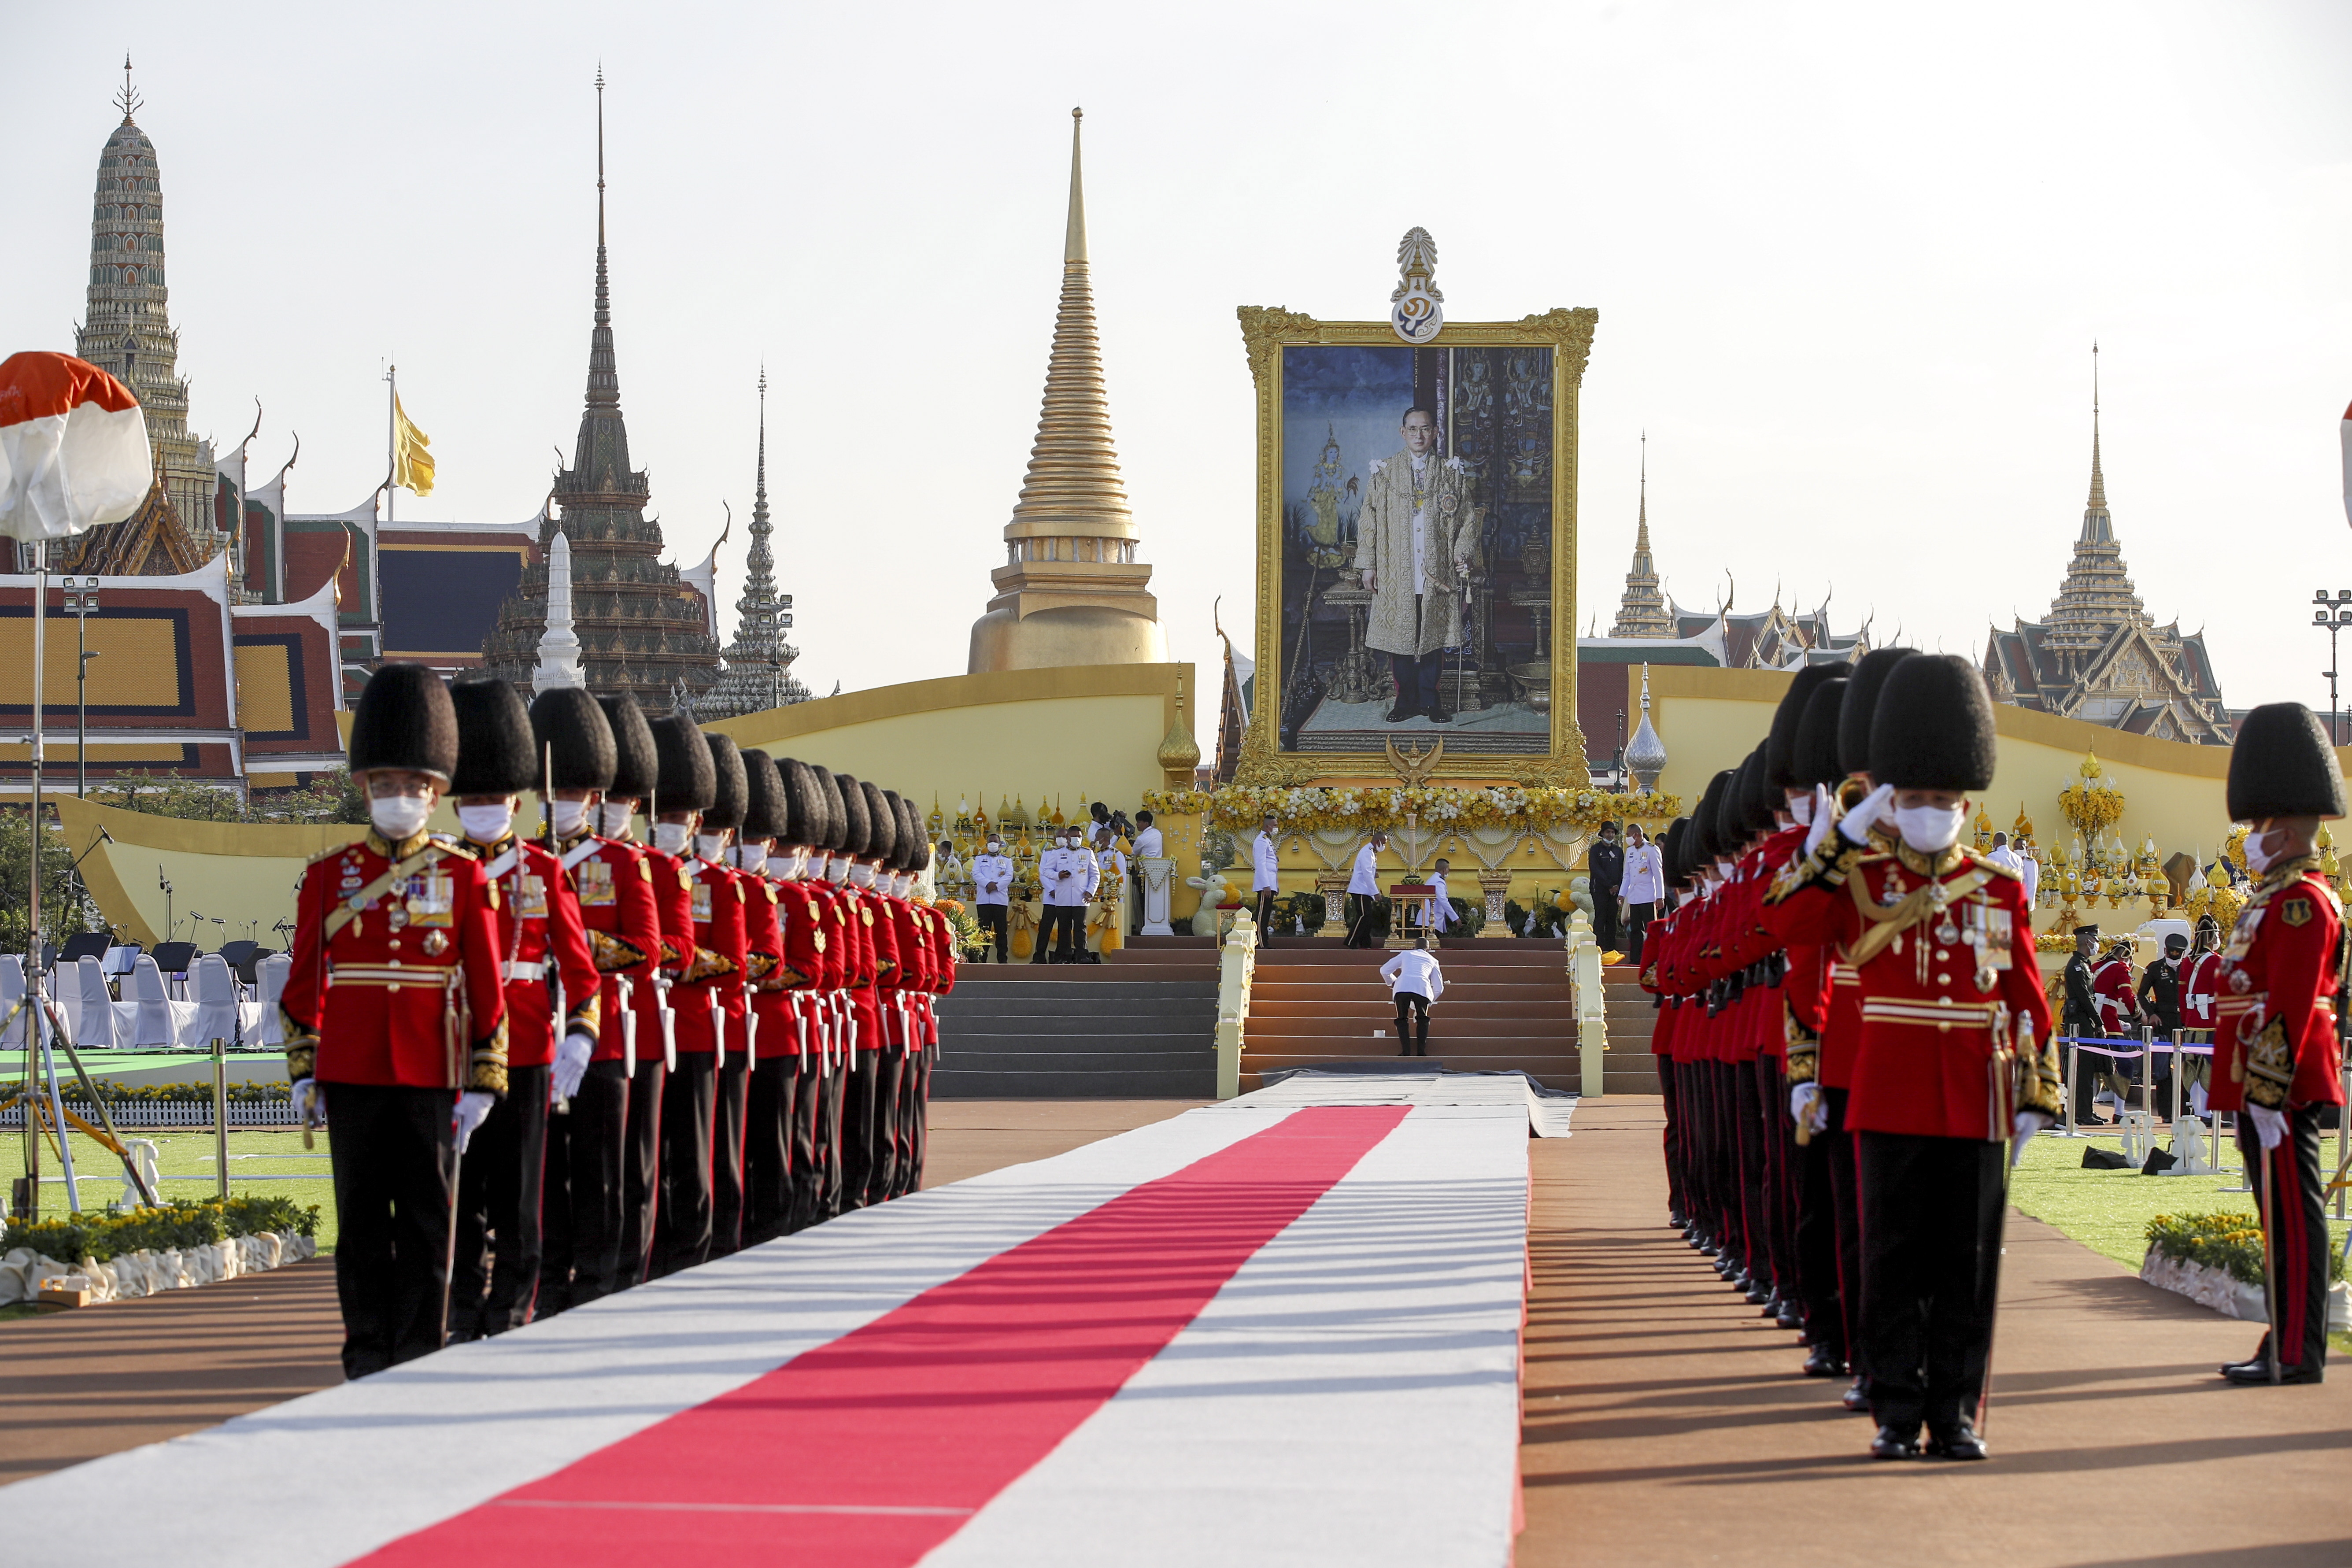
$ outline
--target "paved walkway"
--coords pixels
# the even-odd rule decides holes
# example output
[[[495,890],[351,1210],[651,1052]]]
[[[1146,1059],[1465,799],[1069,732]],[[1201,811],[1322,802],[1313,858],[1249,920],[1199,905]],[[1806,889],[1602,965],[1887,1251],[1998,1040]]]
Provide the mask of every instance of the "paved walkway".
[[[339,1383],[341,1331],[331,1258],[321,1258],[251,1279],[77,1311],[15,1320],[0,1326],[0,1484],[192,1431]],[[934,1105],[927,1184],[937,1185],[1051,1155],[1177,1114],[1199,1101],[942,1101]]]
[[[2220,1384],[2213,1366],[2250,1352],[2260,1331],[2154,1289],[2039,1222],[2011,1216],[1989,1441],[1995,1458],[1985,1465],[1875,1464],[1864,1456],[1871,1427],[1836,1405],[1837,1385],[1801,1378],[1794,1337],[1760,1321],[1666,1225],[1657,1099],[1628,1096],[1580,1106],[1570,1140],[1531,1142],[1535,1178],[1523,1462],[1528,1518],[1519,1567],[1735,1563],[1831,1568],[1902,1561],[2013,1568],[2139,1563],[2342,1564],[2352,1558],[2352,1365],[2316,1388],[2240,1389]]]

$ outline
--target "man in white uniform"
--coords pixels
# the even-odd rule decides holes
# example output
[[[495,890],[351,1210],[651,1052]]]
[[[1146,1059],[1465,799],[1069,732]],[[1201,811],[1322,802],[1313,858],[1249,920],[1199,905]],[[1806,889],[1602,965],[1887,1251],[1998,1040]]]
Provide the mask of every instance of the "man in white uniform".
[[[1401,1056],[1425,1057],[1429,1028],[1428,1009],[1443,993],[1444,982],[1439,960],[1426,948],[1426,936],[1415,939],[1420,945],[1396,952],[1381,969],[1381,977],[1390,984],[1394,1002]]]
[[[1638,825],[1628,825],[1619,897],[1623,908],[1622,930],[1626,947],[1625,960],[1639,968],[1646,924],[1657,912],[1665,889],[1661,850],[1649,841]]]
[[[994,947],[994,963],[1009,963],[1009,893],[1014,879],[1014,864],[1004,853],[1002,838],[992,831],[982,852],[971,865],[978,921]]]
[[[1270,813],[1263,818],[1260,831],[1253,843],[1252,851],[1254,918],[1263,937],[1271,916],[1272,905],[1278,892],[1278,820]]]
[[[1382,895],[1377,874],[1377,857],[1387,842],[1385,834],[1375,830],[1360,847],[1353,865],[1348,890],[1349,930],[1347,945],[1351,948],[1368,948],[1375,943],[1376,913],[1382,906]]]
[[[1076,867],[1068,863],[1066,829],[1056,828],[1048,846],[1040,853],[1038,875],[1041,896],[1040,921],[1031,963],[1058,962],[1054,947],[1062,925],[1065,890],[1075,881],[1082,886],[1084,879]]]
[[[1133,839],[1134,879],[1130,931],[1139,933],[1147,919],[1145,878],[1149,875],[1142,862],[1164,857],[1162,834],[1154,825],[1154,816],[1149,809],[1138,811],[1136,817],[1137,830]]]
[[[1458,922],[1451,907],[1447,879],[1450,869],[1450,861],[1441,857],[1435,863],[1428,882],[1433,894],[1427,919],[1428,931],[1434,938],[1440,938]]]

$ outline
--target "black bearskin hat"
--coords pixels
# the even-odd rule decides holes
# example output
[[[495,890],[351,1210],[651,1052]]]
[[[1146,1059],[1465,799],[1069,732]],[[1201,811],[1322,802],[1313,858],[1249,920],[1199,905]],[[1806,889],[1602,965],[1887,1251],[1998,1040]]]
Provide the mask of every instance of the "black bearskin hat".
[[[1688,817],[1678,817],[1672,822],[1659,837],[1661,867],[1666,883],[1670,886],[1679,884],[1685,877],[1689,821]]]
[[[457,718],[459,743],[457,766],[449,782],[448,795],[457,798],[516,795],[530,792],[541,780],[530,715],[513,687],[498,679],[473,679],[451,687],[450,699]]]
[[[1871,651],[1853,668],[1841,714],[1838,747],[1840,764],[1846,774],[1870,771],[1871,732],[1878,697],[1891,669],[1917,652],[1908,647],[1889,647]]]
[[[2347,810],[2345,784],[2338,760],[2318,719],[2299,702],[2276,702],[2255,707],[2237,724],[2227,781],[2227,807],[2232,821],[2245,822],[2293,816],[2342,817]]]
[[[892,872],[903,872],[911,868],[911,855],[917,840],[922,837],[919,828],[909,832],[910,812],[909,803],[895,790],[885,788],[881,793],[891,817],[893,827],[893,851],[887,867]]]
[[[615,764],[613,779],[605,790],[609,797],[643,802],[652,795],[658,782],[658,757],[650,728],[633,694],[620,693],[597,699],[610,729],[614,744]]]
[[[833,781],[838,792],[842,814],[843,832],[834,847],[847,858],[856,860],[869,858],[868,846],[872,832],[872,822],[863,784],[851,774],[834,773]]]
[[[776,837],[782,833],[788,816],[782,776],[772,755],[756,748],[740,752],[747,784],[746,811],[739,830],[739,838],[747,841]]]
[[[1778,829],[1776,813],[1787,808],[1781,788],[1769,781],[1769,742],[1753,752],[1743,770],[1748,775],[1748,785],[1743,797],[1744,816],[1743,826],[1749,836],[1768,835]]]
[[[1920,655],[1898,662],[1885,678],[1870,726],[1869,771],[1875,784],[1908,788],[1974,792],[1990,786],[1996,770],[1997,746],[1990,697],[1981,673],[1962,655]],[[1853,705],[1849,700],[1843,717],[1851,715]]]
[[[899,849],[900,868],[909,873],[919,873],[929,863],[930,848],[927,826],[920,812],[911,799],[901,796],[899,802]]]
[[[651,808],[662,813],[709,812],[715,804],[718,784],[711,751],[691,716],[673,713],[653,720],[649,724],[657,760],[657,780]]]
[[[1842,677],[1815,686],[1811,694],[1795,741],[1793,771],[1797,788],[1821,784],[1834,787],[1847,775],[1839,755],[1839,736],[1843,697],[1852,686],[1850,680]]]
[[[378,668],[362,691],[354,714],[348,750],[350,771],[356,775],[375,769],[410,770],[433,775],[446,784],[457,764],[459,742],[457,717],[445,683],[432,670],[415,663],[391,663]]]
[[[596,699],[583,688],[555,688],[540,694],[530,704],[530,718],[537,750],[543,755],[551,748],[552,786],[559,790],[608,791],[617,772],[617,748],[614,731]]]
[[[868,826],[864,858],[880,860],[886,868],[893,864],[898,833],[898,825],[894,808],[882,789],[869,782],[861,782],[860,788],[865,799]]]
[[[1798,739],[1811,694],[1825,683],[1847,678],[1850,667],[1838,663],[1810,664],[1797,671],[1776,710],[1766,745],[1769,784],[1775,792],[1808,788],[1815,781],[1801,775],[1798,762]]]
[[[737,742],[729,735],[706,733],[703,737],[711,760],[714,786],[711,804],[704,810],[702,830],[712,833],[741,827],[749,805],[747,772]]]
[[[849,855],[851,824],[845,795],[839,778],[823,765],[812,765],[812,772],[824,809],[818,829],[824,836],[812,840],[813,847],[821,847],[835,854]]]
[[[1718,841],[1718,826],[1722,799],[1734,776],[1732,770],[1722,770],[1713,776],[1706,786],[1694,817],[1693,863],[1695,868],[1713,860],[1721,853],[1727,852]]]
[[[797,846],[818,846],[827,841],[828,806],[814,769],[796,758],[784,758],[777,763],[782,781],[782,801],[778,820],[778,836],[784,844]]]
[[[1743,847],[1747,837],[1744,801],[1748,787],[1748,776],[1752,768],[1752,756],[1727,773],[1726,784],[1715,805],[1716,818],[1712,847],[1717,858],[1736,858]]]

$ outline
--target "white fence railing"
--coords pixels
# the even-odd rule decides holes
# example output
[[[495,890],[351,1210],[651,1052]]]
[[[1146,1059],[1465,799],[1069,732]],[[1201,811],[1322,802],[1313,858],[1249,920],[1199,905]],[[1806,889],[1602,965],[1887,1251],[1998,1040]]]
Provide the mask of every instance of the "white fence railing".
[[[208,1128],[214,1125],[214,1108],[210,1103],[184,1101],[109,1101],[107,1109],[118,1129]],[[255,1101],[230,1100],[226,1107],[230,1127],[296,1127],[291,1100]],[[96,1109],[85,1101],[66,1098],[65,1109],[93,1125],[101,1124]],[[25,1108],[20,1104],[0,1110],[0,1130],[22,1130]]]

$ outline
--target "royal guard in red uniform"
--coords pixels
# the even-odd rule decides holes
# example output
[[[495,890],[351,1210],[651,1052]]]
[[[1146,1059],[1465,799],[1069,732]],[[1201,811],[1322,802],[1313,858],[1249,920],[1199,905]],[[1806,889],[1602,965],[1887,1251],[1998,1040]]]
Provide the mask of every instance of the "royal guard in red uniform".
[[[1856,1414],[1869,1413],[1865,1341],[1861,1326],[1861,1228],[1854,1141],[1844,1121],[1863,1030],[1859,977],[1847,951],[1833,945],[1822,950],[1825,990],[1819,1043],[1812,1063],[1819,1098],[1806,1094],[1800,1074],[1792,1073],[1791,1115],[1811,1128],[1809,1138],[1824,1142],[1841,1288],[1840,1303],[1847,1360],[1854,1380],[1841,1398],[1846,1409]],[[1873,715],[1879,693],[1892,670],[1916,651],[1901,647],[1871,651],[1855,666],[1834,705],[1832,734],[1813,733],[1809,742],[1818,769],[1837,775],[1815,781],[1858,799],[1874,787],[1869,773]],[[1871,829],[1870,841],[1876,849],[1892,852],[1897,841],[1883,824]],[[1786,938],[1785,911],[1768,900],[1764,919]]]
[[[783,945],[782,995],[794,1020],[799,1049],[787,1131],[789,1182],[783,1229],[795,1231],[815,1222],[817,1203],[824,1190],[825,1158],[822,1134],[823,1089],[833,1047],[827,974],[838,971],[838,943],[829,928],[832,896],[824,878],[829,826],[829,805],[811,765],[789,757],[778,763],[783,792],[777,845],[770,864],[779,884],[778,911]]]
[[[2183,1029],[2199,1033],[2187,1043],[2211,1047],[2221,983],[2221,935],[2218,921],[2209,913],[2198,918],[2191,953],[2182,965],[2181,1005]],[[2189,1111],[2201,1118],[2209,1115],[2211,1056],[2198,1052],[2183,1052],[2180,1067]]]
[[[928,835],[919,812],[907,797],[887,791],[898,817],[898,837],[887,889],[898,960],[896,1019],[893,1029],[897,1059],[887,1077],[887,1118],[889,1160],[878,1200],[885,1201],[905,1194],[916,1163],[915,1137],[910,1112],[915,1101],[925,1035],[926,1005],[932,984],[934,949],[926,924],[929,911],[915,901],[916,857],[928,855]]]
[[[2237,725],[2226,793],[2231,819],[2251,824],[2244,851],[2256,882],[2223,951],[2210,1102],[2214,1110],[2240,1111],[2238,1135],[2264,1226],[2271,1331],[2251,1360],[2224,1366],[2221,1374],[2235,1384],[2319,1383],[2325,1368],[2330,1252],[2325,1209],[2327,1172],[2322,1162],[2322,1122],[2341,1112],[2342,1037],[2333,1007],[2347,961],[2341,906],[2316,861],[2319,822],[2346,815],[2346,791],[2336,754],[2318,720],[2299,703],[2257,706]]]
[[[1924,1422],[1929,1456],[1966,1460],[1986,1457],[1975,1426],[1989,1362],[2007,1162],[2060,1111],[2060,1076],[2021,881],[1958,844],[1971,793],[1990,786],[1996,757],[1990,699],[1979,672],[1959,656],[1914,655],[1888,672],[1871,721],[1871,772],[1877,787],[1832,825],[1824,790],[1805,857],[1791,864],[1770,893],[1791,939],[1844,947],[1859,977],[1863,1026],[1849,1102],[1864,1214],[1861,1321],[1879,1458],[1914,1458]],[[1890,853],[1871,847],[1868,830],[1891,816],[1901,842]]]
[[[658,1214],[649,1278],[699,1265],[709,1255],[714,1193],[712,1165],[719,1052],[724,1043],[725,979],[740,977],[740,910],[731,877],[697,856],[696,833],[717,799],[719,783],[710,748],[690,717],[674,713],[650,721],[659,766],[652,829],[656,851],[673,858],[688,908],[688,937],[666,1000],[673,1055],[663,1095]]]
[[[1668,997],[1658,978],[1664,942],[1670,939],[1674,911],[1663,909],[1653,917],[1643,944],[1636,979],[1651,996],[1654,1015],[1651,1047],[1658,1073],[1665,1123],[1662,1137],[1662,1151],[1667,1174],[1669,1224],[1689,1237],[1692,1226],[1689,1188],[1685,1173],[1685,1143],[1689,1130],[1688,1087],[1682,1082],[1678,1053],[1679,997]],[[1662,868],[1671,887],[1680,867],[1681,842],[1688,828],[1688,817],[1675,819],[1660,837]]]
[[[921,834],[919,822],[906,801],[895,790],[878,789],[879,808],[893,828],[890,851],[874,863],[871,900],[877,916],[877,953],[886,955],[878,969],[876,1001],[882,1026],[882,1047],[877,1057],[872,1159],[863,1203],[870,1206],[894,1195],[902,1151],[902,1093],[908,1068],[913,998],[924,982],[925,958],[908,950],[914,932],[900,881]]]
[[[327,1116],[339,1235],[334,1268],[346,1335],[341,1355],[346,1376],[354,1379],[431,1352],[443,1345],[451,1228],[460,1153],[509,1084],[497,891],[478,861],[452,841],[425,834],[425,824],[457,765],[457,721],[446,685],[422,665],[387,664],[373,675],[355,712],[348,748],[352,774],[368,800],[372,830],[355,842],[313,859],[300,882],[290,970],[279,1002],[296,1114],[307,1124]]]
[[[668,840],[672,847],[633,843],[633,819],[637,811],[660,812],[660,760],[652,731],[633,697],[622,693],[598,699],[615,741],[615,776],[600,810],[601,837],[617,851],[635,856],[656,913],[652,934],[659,950],[641,967],[616,971],[617,979],[629,981],[625,998],[631,1016],[626,1033],[608,1029],[599,1042],[599,1058],[631,1058],[624,1146],[620,1238],[613,1289],[626,1289],[650,1277],[659,1227],[663,1110],[676,1041],[667,990],[690,953],[693,942],[690,882],[681,858],[691,830],[675,824],[649,830],[649,837]]]
[[[599,701],[582,688],[555,688],[539,695],[530,710],[536,744],[551,763],[553,836],[567,885],[576,900],[598,982],[599,1026],[584,1058],[573,1036],[559,1046],[551,1090],[562,1112],[549,1119],[541,1195],[541,1262],[538,1310],[541,1317],[604,1297],[617,1288],[623,1241],[624,1156],[639,1024],[633,1006],[638,987],[650,991],[661,951],[659,918],[646,856],[626,838],[628,806],[620,808],[620,839],[597,834],[605,796],[623,777],[620,745]],[[648,787],[652,745],[640,716],[634,730],[629,781],[633,794]],[[646,1038],[658,1063],[658,1041],[648,1032]]]
[[[814,1224],[843,1211],[844,1107],[850,1061],[857,1047],[857,1020],[852,999],[856,980],[870,961],[870,948],[858,942],[847,883],[852,863],[851,846],[863,847],[863,796],[858,793],[858,819],[853,823],[849,796],[856,789],[844,790],[841,778],[819,764],[811,770],[825,805],[825,839],[813,857],[812,872],[824,904],[828,940],[818,1000],[827,1026],[827,1058],[818,1089],[816,1181],[808,1223]]]
[[[881,1080],[887,1044],[883,986],[896,984],[896,943],[885,901],[875,890],[875,878],[894,852],[898,825],[878,787],[842,773],[836,775],[850,810],[851,826],[845,910],[856,953],[857,969],[851,978],[849,1002],[856,1016],[857,1041],[845,1085],[843,1106],[841,1205],[844,1212],[866,1205],[877,1196],[887,1156],[881,1121]]]
[[[775,841],[789,821],[783,782],[774,758],[761,750],[742,751],[748,801],[732,862],[745,884],[750,1022],[756,1058],[751,1064],[745,1122],[743,1247],[781,1236],[788,1221],[791,1182],[790,1139],[801,1045],[784,955],[782,887],[776,876]]]
[[[701,921],[702,893],[696,892],[698,924],[711,939],[706,945],[734,967],[703,982],[718,1005],[709,1016],[723,1032],[723,1045],[716,1054],[712,1142],[712,1224],[709,1257],[725,1256],[740,1248],[744,1211],[744,1156],[751,1067],[755,1055],[758,1021],[750,1005],[751,905],[760,893],[754,880],[736,868],[731,847],[749,805],[748,771],[732,737],[706,734],[717,786],[713,806],[705,813],[695,839],[698,886],[711,889],[710,922]]]
[[[498,890],[509,1044],[509,1093],[490,1112],[473,1140],[460,1176],[447,1337],[454,1342],[493,1335],[531,1321],[541,1266],[541,1178],[558,1036],[567,1054],[585,1063],[599,1027],[599,986],[578,909],[557,856],[515,833],[515,817],[521,797],[532,791],[542,772],[529,715],[514,688],[502,681],[476,679],[450,689],[459,729],[459,761],[449,789],[464,832],[462,842]]]
[[[910,1167],[902,1173],[901,1193],[911,1193],[921,1189],[928,1148],[928,1108],[932,1069],[941,1043],[936,1001],[953,991],[960,957],[955,933],[948,916],[927,900],[919,910],[929,948],[930,966],[925,994],[921,996],[921,1037],[919,1047],[910,1057],[911,1079],[907,1093],[908,1145],[911,1151]],[[932,867],[932,850],[927,835],[917,849],[912,873],[919,881]]]

